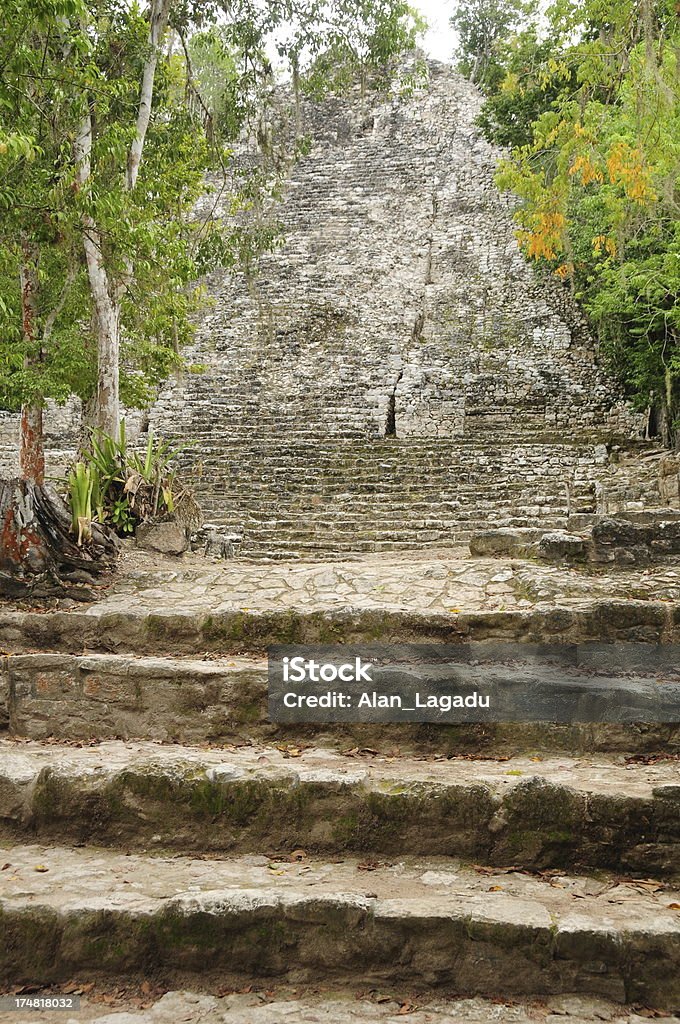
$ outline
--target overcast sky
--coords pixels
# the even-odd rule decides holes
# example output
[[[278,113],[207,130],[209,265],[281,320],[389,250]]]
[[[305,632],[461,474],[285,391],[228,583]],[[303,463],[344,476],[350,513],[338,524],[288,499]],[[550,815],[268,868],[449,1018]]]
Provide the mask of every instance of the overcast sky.
[[[420,11],[427,20],[429,28],[423,43],[426,52],[435,59],[446,61],[450,61],[455,42],[455,36],[448,23],[454,4],[445,0],[411,0],[411,6]]]

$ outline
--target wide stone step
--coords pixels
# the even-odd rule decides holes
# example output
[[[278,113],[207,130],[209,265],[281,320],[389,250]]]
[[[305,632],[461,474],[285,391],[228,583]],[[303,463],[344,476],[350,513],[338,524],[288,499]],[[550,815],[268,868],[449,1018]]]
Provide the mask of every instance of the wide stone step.
[[[589,642],[612,643],[680,644],[680,602],[671,600],[598,599],[583,605],[540,606],[505,610],[470,610],[415,611],[376,596],[376,604],[368,603],[358,590],[362,606],[356,607],[351,596],[337,595],[332,587],[326,594],[321,588],[309,607],[299,603],[281,608],[280,588],[256,595],[259,608],[243,607],[237,595],[231,602],[224,592],[217,605],[208,608],[200,598],[180,608],[170,595],[165,606],[162,583],[138,594],[133,604],[118,597],[108,604],[105,600],[86,609],[38,612],[0,609],[0,650],[14,654],[44,651],[147,654],[177,656],[266,652],[272,644],[439,642],[453,644],[492,640],[511,642],[570,645]],[[0,665],[5,673],[9,666],[6,658]]]
[[[648,1018],[639,1015],[634,1007],[625,1007],[606,1000],[574,994],[555,996],[523,1003],[478,997],[443,1000],[401,991],[387,994],[384,990],[363,995],[351,991],[302,995],[290,986],[258,991],[254,990],[217,997],[206,993],[181,991],[167,992],[155,1002],[144,992],[135,999],[100,988],[82,998],[77,1016],[78,1024],[188,1024],[282,1024],[288,1022],[311,1024],[398,1024],[405,1017],[412,1024],[484,1024],[491,1020],[501,1024],[536,1024],[537,1020],[545,1020],[550,1024],[600,1024],[604,1020],[619,1024],[647,1024]],[[17,1011],[11,1024],[50,1024],[57,1018],[49,1011]],[[678,1018],[664,1015],[664,1024],[678,1024]],[[50,996],[60,991],[58,987],[43,994]]]
[[[302,530],[313,527],[320,527],[340,533],[365,528],[370,524],[385,533],[407,529],[414,533],[423,527],[449,529],[458,525],[481,520],[486,521],[504,518],[526,518],[526,509],[499,501],[493,509],[489,508],[481,513],[470,506],[455,508],[448,512],[428,503],[420,513],[404,504],[400,509],[386,508],[383,502],[368,503],[357,509],[351,500],[318,503],[281,500],[277,503],[265,500],[250,508],[242,499],[237,503],[225,502],[222,506],[225,512],[239,517],[251,527],[274,530],[283,528]],[[550,502],[543,508],[537,507],[535,518],[558,514],[563,517],[569,513],[565,502]],[[538,495],[534,499],[537,506],[542,504]]]
[[[641,1016],[635,1008],[576,993],[546,997],[524,1002],[478,997],[439,999],[426,992],[420,995],[407,989],[366,993],[328,991],[302,994],[290,986],[275,985],[273,989],[244,991],[217,996],[204,992],[177,991],[167,992],[155,1001],[148,996],[148,985],[132,1002],[130,997],[102,985],[82,997],[77,1017],[78,1024],[237,1024],[395,1024],[405,1019],[411,1024],[514,1024],[600,1024],[603,1020],[617,1024],[648,1024],[650,1009]],[[52,1024],[58,1018],[49,1011],[16,1011],[10,1024]],[[678,1018],[663,1014],[663,1024],[679,1024]],[[48,997],[60,993],[57,987],[43,994]]]
[[[431,546],[446,547],[452,543],[459,543],[464,540],[474,527],[452,523],[442,527],[422,526],[412,529],[384,529],[377,523],[371,528],[364,523],[354,529],[350,527],[336,531],[334,527],[310,523],[308,529],[296,529],[286,525],[279,529],[274,526],[258,527],[245,520],[238,532],[243,534],[244,548],[252,544],[261,548],[305,550],[341,550],[338,546],[344,542],[349,550],[361,550],[363,542],[374,542],[376,546],[364,550],[398,550],[404,547]]]
[[[241,533],[247,528],[252,534],[265,532],[280,538],[281,531],[294,531],[304,533],[308,530],[317,530],[325,536],[337,535],[338,542],[355,539],[356,533],[369,531],[388,541],[393,533],[407,531],[413,540],[418,540],[418,534],[426,530],[438,529],[443,532],[458,533],[465,530],[513,525],[543,526],[554,522],[565,523],[569,516],[569,509],[558,506],[536,506],[534,515],[527,515],[528,508],[501,508],[484,516],[469,510],[437,523],[432,519],[425,520],[414,514],[411,518],[387,527],[382,524],[379,508],[358,520],[348,515],[346,520],[338,509],[326,521],[318,508],[293,512],[280,506],[272,511],[270,520],[266,515],[255,518],[247,508],[233,509],[226,500],[205,508],[205,522],[214,525],[232,523]],[[578,508],[578,513],[590,510]]]
[[[341,560],[344,552],[357,554],[362,551],[393,550],[443,549],[466,544],[473,532],[494,527],[539,527],[543,529],[566,528],[568,514],[556,515],[552,512],[531,518],[506,516],[489,519],[462,519],[458,522],[451,522],[445,529],[434,531],[425,527],[417,528],[398,539],[391,533],[365,527],[338,536],[333,528],[294,532],[286,522],[280,527],[254,525],[245,518],[222,514],[219,509],[210,510],[210,523],[221,531],[241,539],[242,543],[238,550],[238,557],[251,557],[254,549],[261,555],[278,552],[277,558],[285,557],[287,551],[291,558],[311,557],[315,551],[324,553],[324,560]]]
[[[274,432],[268,442],[256,443],[245,441],[225,445],[224,452],[227,465],[237,465],[239,451],[253,467],[304,463],[312,453],[319,453],[312,466],[328,469],[340,469],[351,464],[374,470],[377,465],[388,468],[433,466],[443,471],[477,464],[495,466],[511,466],[513,450],[520,466],[529,470],[532,466],[551,467],[581,463],[585,466],[593,467],[594,445],[582,446],[550,444],[528,445],[495,442],[456,445],[453,439],[441,447],[376,441],[365,443],[340,439],[330,447],[320,438],[308,441],[303,444],[282,443]],[[216,452],[201,441],[206,458],[216,459]],[[191,450],[187,449],[183,459],[188,459]],[[601,450],[604,464],[604,449]]]
[[[336,854],[344,850],[392,856],[457,856],[494,865],[514,864],[525,869],[603,867],[625,872],[680,876],[680,773],[677,762],[667,761],[652,765],[622,765],[608,758],[514,758],[507,760],[414,760],[406,757],[344,756],[330,750],[263,747],[224,751],[138,743],[107,742],[85,749],[0,742],[0,791],[2,795],[2,833],[12,841],[36,834],[42,841],[90,843],[134,849],[172,849],[184,853],[285,853],[302,846],[309,852]]]
[[[648,442],[625,441],[617,446],[610,432],[594,431],[579,434],[576,430],[566,442],[564,431],[545,427],[538,436],[532,423],[528,429],[499,429],[490,425],[475,428],[462,436],[425,437],[421,436],[384,437],[354,430],[345,438],[334,429],[332,435],[317,425],[293,424],[294,430],[275,430],[273,421],[263,419],[260,411],[251,422],[243,424],[235,422],[226,433],[221,426],[215,429],[214,422],[190,422],[197,448],[220,441],[226,453],[232,454],[237,450],[265,456],[270,451],[281,451],[296,454],[308,452],[313,445],[322,458],[331,458],[343,449],[366,457],[378,455],[387,458],[398,455],[408,458],[417,453],[432,458],[457,457],[461,453],[478,453],[502,455],[516,449],[519,455],[545,453],[549,451],[571,453],[578,455],[591,451],[595,445],[606,445],[626,454],[638,452],[653,457],[663,454],[663,448]]]
[[[497,997],[555,994],[573,992],[668,1009],[680,1006],[680,917],[673,907],[680,895],[658,883],[562,875],[532,876],[513,871],[468,868],[449,858],[409,859],[379,864],[351,859],[317,861],[298,850],[277,861],[260,855],[211,861],[30,845],[0,849],[4,868],[1,907],[4,934],[0,954],[0,981],[13,986],[64,981],[79,975],[89,979],[146,977],[227,987],[277,979],[298,984],[351,984],[354,989],[388,984]]]
[[[448,724],[424,723],[356,723],[277,725],[268,718],[266,660],[251,658],[203,660],[115,655],[42,654],[14,655],[5,661],[4,678],[7,695],[7,721],[10,735],[38,740],[148,739],[169,743],[229,744],[270,743],[299,746],[320,745],[346,750],[367,748],[388,753],[410,752],[447,757],[458,755],[503,755],[557,751],[606,751],[643,755],[658,753],[671,756],[680,754],[680,724],[608,723],[579,724],[529,723]],[[468,656],[483,663],[485,643],[471,645]],[[649,659],[649,651],[642,646],[639,657]],[[498,645],[493,644],[490,657],[499,656]],[[597,660],[599,645],[594,645],[592,659]],[[587,658],[587,645],[583,645],[582,660]],[[478,670],[489,675],[489,666]]]

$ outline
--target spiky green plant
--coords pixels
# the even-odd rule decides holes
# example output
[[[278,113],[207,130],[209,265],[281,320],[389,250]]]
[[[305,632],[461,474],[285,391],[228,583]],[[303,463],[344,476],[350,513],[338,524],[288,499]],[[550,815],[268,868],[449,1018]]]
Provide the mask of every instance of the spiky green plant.
[[[77,535],[77,542],[80,546],[84,541],[90,540],[92,535],[92,499],[94,480],[97,470],[92,466],[88,466],[82,461],[76,463],[68,478],[70,504],[72,515],[72,532]]]

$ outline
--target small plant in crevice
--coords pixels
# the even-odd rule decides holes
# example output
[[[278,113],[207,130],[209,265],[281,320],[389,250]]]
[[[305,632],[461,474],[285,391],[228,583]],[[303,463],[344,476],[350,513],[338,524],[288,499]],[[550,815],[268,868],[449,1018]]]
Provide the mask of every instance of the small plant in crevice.
[[[198,509],[189,490],[178,482],[176,473],[171,465],[179,450],[149,433],[145,450],[141,452],[129,450],[123,421],[118,440],[93,428],[88,441],[67,478],[67,494],[72,516],[72,530],[81,546],[91,538],[91,523],[106,524],[122,537],[133,535],[140,524],[157,517],[179,513],[179,506],[187,506],[192,518],[196,518]]]

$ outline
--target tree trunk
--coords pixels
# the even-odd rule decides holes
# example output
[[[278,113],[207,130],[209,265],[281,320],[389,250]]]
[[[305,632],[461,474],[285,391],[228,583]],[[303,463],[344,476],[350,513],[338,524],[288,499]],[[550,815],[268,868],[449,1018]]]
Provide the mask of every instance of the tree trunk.
[[[125,272],[117,280],[107,269],[101,232],[91,213],[84,213],[82,217],[83,242],[93,305],[98,367],[94,427],[118,440],[120,432],[120,411],[119,386],[121,301],[134,277],[131,259],[123,257]],[[126,189],[131,192],[136,185],[152,110],[155,75],[163,36],[167,26],[171,0],[152,0],[149,18],[149,51],[143,70],[134,136],[128,155],[126,171]],[[93,131],[92,112],[88,98],[84,114],[78,130],[74,146],[77,187],[86,187],[91,175]]]
[[[95,427],[118,440],[120,426],[120,415],[119,402],[120,312],[119,303],[112,298],[112,289],[104,262],[102,237],[94,218],[87,212],[82,214],[83,245],[93,306],[93,323],[97,345],[98,370],[95,406]],[[92,117],[89,107],[80,124],[74,146],[76,169],[76,180],[79,187],[85,186],[90,178],[92,142]]]
[[[97,386],[95,404],[94,427],[118,441],[120,430],[119,375],[120,353],[120,314],[118,306],[107,295],[105,301],[98,303],[95,297],[95,319],[98,363]]]
[[[42,400],[38,397],[23,404],[21,408],[20,461],[20,474],[23,479],[41,486],[44,480],[45,466],[44,454]],[[25,239],[22,243],[22,262],[20,274],[22,325],[23,340],[30,350],[35,345],[37,325],[38,277],[38,262],[39,254],[36,246]],[[25,364],[28,369],[32,363],[40,362],[42,353],[33,351],[26,355]]]
[[[36,402],[22,404],[21,408],[20,427],[20,442],[19,465],[21,478],[39,486],[44,483],[45,465],[43,434],[43,415],[42,406]]]
[[[150,10],[149,41],[149,52],[143,71],[136,126],[136,134],[129,150],[127,172],[127,188],[130,192],[135,186],[141,162],[143,149],[151,115],[155,75],[162,39],[167,26],[170,4],[170,0],[153,0]]]
[[[93,523],[92,540],[87,548],[79,548],[71,531],[71,517],[66,505],[52,489],[22,479],[0,480],[0,592],[3,596],[35,598],[58,595],[90,600],[95,596],[90,589],[78,585],[94,583],[97,575],[114,565],[120,543],[112,532]]]

